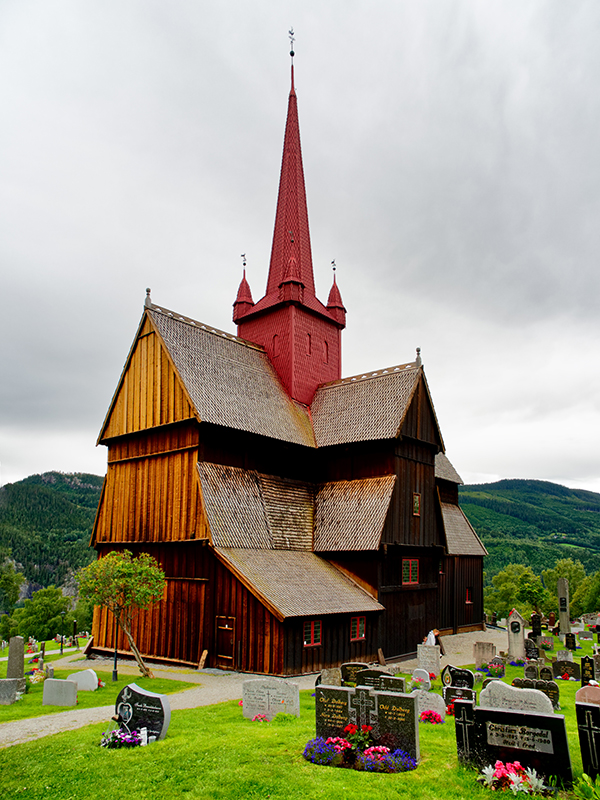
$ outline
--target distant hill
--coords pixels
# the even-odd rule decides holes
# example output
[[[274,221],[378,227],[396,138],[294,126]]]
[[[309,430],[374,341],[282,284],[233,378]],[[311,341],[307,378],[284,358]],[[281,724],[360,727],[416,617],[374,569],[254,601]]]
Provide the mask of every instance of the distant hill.
[[[553,567],[557,559],[570,557],[582,561],[588,573],[600,570],[600,494],[589,491],[571,489],[549,482],[534,480],[505,479],[491,484],[467,485],[460,487],[460,505],[491,555],[485,559],[486,581],[510,563],[520,563],[531,566],[538,575],[543,569]]]
[[[13,558],[21,565],[21,570],[30,583],[38,586],[62,585],[70,569],[75,570],[95,559],[95,551],[88,546],[103,481],[101,476],[76,473],[47,472],[43,474],[31,476],[21,481],[0,487],[0,547],[11,548]]]

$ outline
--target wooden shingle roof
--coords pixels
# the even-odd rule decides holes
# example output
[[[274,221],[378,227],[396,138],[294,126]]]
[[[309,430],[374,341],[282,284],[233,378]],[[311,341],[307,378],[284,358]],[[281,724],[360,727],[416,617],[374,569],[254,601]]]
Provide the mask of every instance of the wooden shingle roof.
[[[458,505],[441,502],[441,508],[447,546],[447,555],[462,555],[483,556],[489,554],[461,509]]]
[[[314,546],[315,552],[339,551],[378,550],[382,532],[396,480],[396,475],[383,476],[385,477],[332,482],[320,486],[316,496]]]
[[[147,311],[162,339],[201,421],[219,425],[311,447],[316,446],[310,420],[305,407],[289,398],[263,348],[152,304]]]
[[[261,550],[218,547],[214,551],[220,559],[281,620],[287,617],[321,616],[343,613],[361,613],[383,610],[383,606],[324,559],[311,552],[280,550],[271,551],[265,558],[265,552]]]

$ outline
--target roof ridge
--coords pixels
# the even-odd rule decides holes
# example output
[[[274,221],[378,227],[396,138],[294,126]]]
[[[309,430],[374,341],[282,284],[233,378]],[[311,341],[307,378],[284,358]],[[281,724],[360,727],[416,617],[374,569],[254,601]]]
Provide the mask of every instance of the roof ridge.
[[[173,319],[222,338],[225,338],[243,345],[251,349],[265,352],[264,347],[253,343],[247,340],[204,323],[155,304],[151,304],[148,308],[152,311],[160,313],[165,316]]]
[[[404,364],[396,365],[373,371],[361,373],[336,380],[319,386],[318,390],[335,387],[335,386],[382,377],[387,375],[396,374],[412,369],[417,370],[421,368],[416,362],[409,362]]]

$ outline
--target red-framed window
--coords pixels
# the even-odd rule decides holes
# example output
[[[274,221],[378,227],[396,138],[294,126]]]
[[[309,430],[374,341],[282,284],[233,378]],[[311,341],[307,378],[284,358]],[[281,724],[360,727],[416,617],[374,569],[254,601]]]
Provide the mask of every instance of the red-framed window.
[[[366,620],[364,616],[357,617],[351,617],[351,641],[357,641],[365,639],[366,626]]]
[[[413,516],[421,516],[421,493],[413,493]]]
[[[419,584],[419,559],[402,559],[402,584]]]
[[[466,604],[472,604],[473,602],[473,592],[472,587],[466,587]]]
[[[304,631],[303,639],[304,647],[319,646],[322,640],[322,626],[320,620],[313,620],[309,621],[305,621],[303,629]]]

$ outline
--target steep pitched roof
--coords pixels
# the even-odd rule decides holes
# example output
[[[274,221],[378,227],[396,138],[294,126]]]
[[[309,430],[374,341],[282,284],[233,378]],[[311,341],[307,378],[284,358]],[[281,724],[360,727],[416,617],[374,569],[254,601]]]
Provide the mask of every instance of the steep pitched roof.
[[[435,477],[438,479],[446,480],[450,482],[463,485],[463,481],[445,454],[440,452],[435,457]]]
[[[311,447],[315,446],[310,420],[305,408],[289,398],[263,348],[152,304],[147,312],[163,342],[201,421],[219,425]]]
[[[457,505],[441,502],[441,508],[446,538],[448,555],[462,555],[483,556],[488,554],[486,549],[460,507]]]
[[[311,408],[314,431],[318,447],[354,442],[395,438],[398,434],[423,370],[413,363],[402,365],[337,381],[323,386],[317,390]]]
[[[214,552],[240,579],[243,583],[281,619],[288,617],[321,616],[343,613],[363,613],[373,611],[381,611],[384,607],[329,563],[312,552],[281,550],[270,551],[267,556],[263,550],[217,547]]]
[[[316,495],[314,547],[315,552],[378,550],[382,532],[396,480],[395,474],[384,477],[333,482],[322,485]]]

